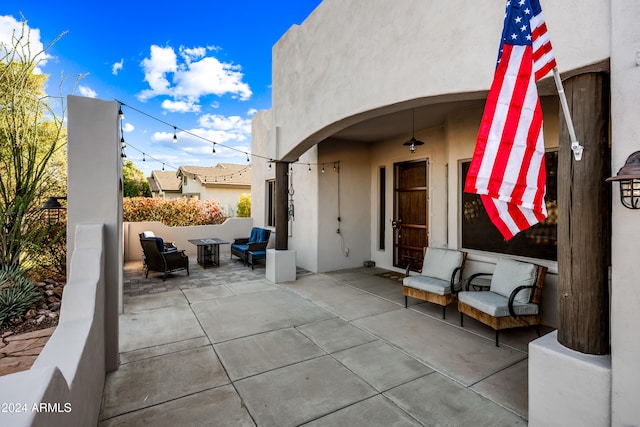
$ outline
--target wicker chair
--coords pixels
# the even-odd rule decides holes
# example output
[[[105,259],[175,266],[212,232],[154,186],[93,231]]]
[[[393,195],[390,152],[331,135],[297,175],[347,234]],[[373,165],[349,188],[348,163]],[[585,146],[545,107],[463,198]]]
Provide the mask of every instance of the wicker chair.
[[[189,262],[188,257],[183,250],[177,250],[176,248],[166,249],[162,238],[156,237],[145,238],[141,236],[140,241],[144,253],[143,260],[145,271],[145,277],[148,277],[148,271],[163,272],[163,282],[169,273],[181,270],[185,270],[189,276]]]

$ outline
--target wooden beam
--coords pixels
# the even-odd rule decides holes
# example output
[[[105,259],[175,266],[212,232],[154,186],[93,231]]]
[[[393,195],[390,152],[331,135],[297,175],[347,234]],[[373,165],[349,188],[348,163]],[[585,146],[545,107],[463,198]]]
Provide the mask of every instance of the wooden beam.
[[[275,204],[275,222],[276,226],[275,237],[275,250],[288,250],[288,184],[289,162],[276,162]]]
[[[610,174],[610,149],[608,141],[609,113],[609,79],[605,73],[590,73],[576,76],[564,81],[564,85],[578,141],[584,146],[583,159],[575,162],[570,146],[570,137],[562,114],[560,114],[558,176],[558,298],[559,318],[558,341],[568,348],[584,353],[601,355],[609,353],[609,311],[608,268],[610,264],[610,236],[611,200],[610,185],[604,181]]]

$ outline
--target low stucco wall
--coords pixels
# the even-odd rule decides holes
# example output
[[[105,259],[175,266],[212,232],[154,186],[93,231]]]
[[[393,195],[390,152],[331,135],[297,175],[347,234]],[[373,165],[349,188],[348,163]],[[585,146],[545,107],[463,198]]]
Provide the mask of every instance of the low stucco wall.
[[[58,326],[48,342],[30,370],[0,377],[0,402],[10,405],[0,415],[0,425],[16,427],[25,426],[91,426],[97,424],[105,378],[105,340],[104,291],[106,286],[104,272],[104,228],[102,224],[77,225],[71,259],[68,280],[64,292]]]
[[[196,256],[197,251],[197,247],[189,242],[190,239],[219,238],[231,243],[235,238],[248,237],[253,225],[253,218],[231,218],[226,220],[223,224],[215,225],[172,227],[167,226],[159,222],[136,222],[124,223],[124,261],[133,261],[142,260],[142,250],[139,238],[139,234],[145,231],[153,231],[156,236],[161,237],[166,241],[173,242],[180,249],[184,249],[188,256]],[[230,245],[220,245],[221,253],[230,253]]]

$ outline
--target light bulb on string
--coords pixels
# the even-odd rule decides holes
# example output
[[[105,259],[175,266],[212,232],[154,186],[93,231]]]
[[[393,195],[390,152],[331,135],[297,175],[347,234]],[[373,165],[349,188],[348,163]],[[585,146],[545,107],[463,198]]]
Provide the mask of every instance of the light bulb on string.
[[[176,143],[177,143],[177,139],[176,128],[174,125],[174,129],[173,142]]]
[[[308,162],[308,171],[311,172],[311,166]]]
[[[249,162],[250,162],[250,159],[248,153],[244,153],[247,155],[246,161]]]
[[[145,152],[144,154],[143,152],[143,155],[142,162],[146,162]]]
[[[119,105],[118,116],[121,121],[124,120],[124,115],[122,110],[122,106],[121,104]]]
[[[322,166],[321,172],[324,173],[325,173],[325,168],[323,163]]]
[[[165,165],[163,162],[162,167],[162,171],[165,171]]]
[[[216,150],[215,147],[216,143],[214,142],[213,141],[213,145],[212,154],[216,155],[214,154],[216,154]]]

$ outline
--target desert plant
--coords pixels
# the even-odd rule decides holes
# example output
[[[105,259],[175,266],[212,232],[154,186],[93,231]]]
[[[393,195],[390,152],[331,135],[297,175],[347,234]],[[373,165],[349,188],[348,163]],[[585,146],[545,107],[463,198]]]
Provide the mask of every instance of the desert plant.
[[[5,265],[0,270],[0,326],[8,323],[10,319],[22,316],[33,306],[42,301],[42,296],[33,283],[22,273],[18,267],[9,265]]]
[[[251,217],[251,194],[246,193],[242,193],[240,196],[239,201],[237,205],[237,217]]]
[[[21,32],[15,30],[9,42],[0,42],[0,230],[0,265],[19,265],[27,261],[32,254],[37,253],[46,233],[43,229],[39,207],[53,191],[59,191],[63,183],[58,177],[57,171],[61,170],[61,154],[64,150],[66,137],[64,129],[64,105],[62,96],[56,101],[45,94],[47,75],[39,73],[38,69],[52,44],[38,52],[31,52],[30,31],[24,21]]]

